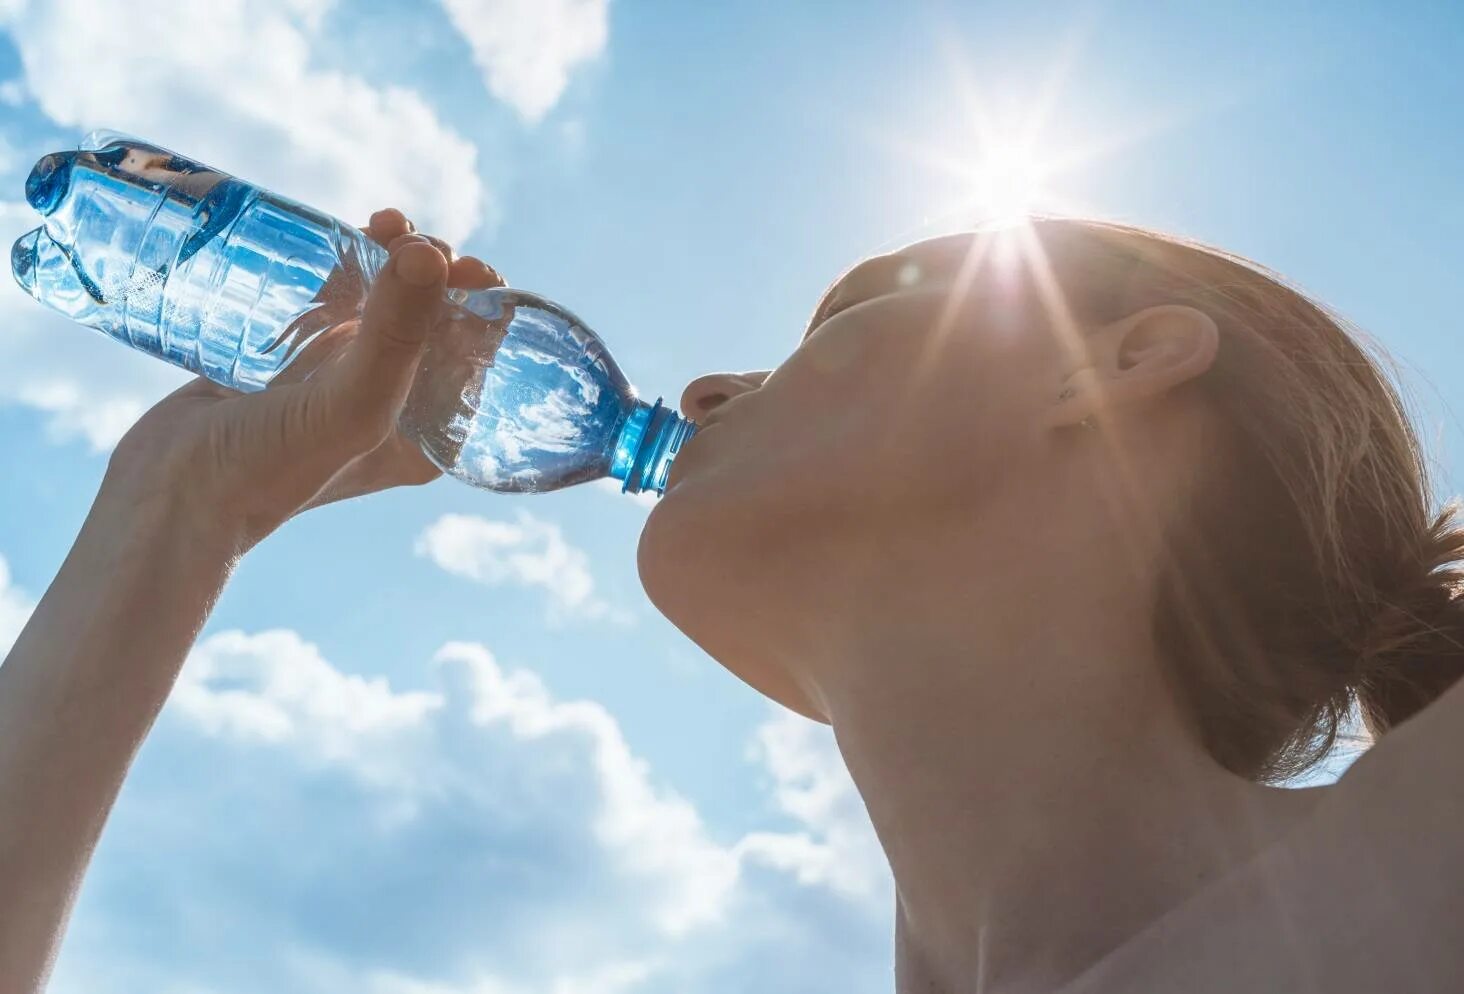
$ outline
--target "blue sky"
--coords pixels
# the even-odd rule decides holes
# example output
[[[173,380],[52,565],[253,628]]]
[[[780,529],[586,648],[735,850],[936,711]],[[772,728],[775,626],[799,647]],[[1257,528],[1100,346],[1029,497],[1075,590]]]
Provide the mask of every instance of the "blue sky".
[[[1379,339],[1404,363],[1447,494],[1458,489],[1461,332],[1454,290],[1463,269],[1464,17],[1452,4],[804,3],[691,4],[626,0],[232,0],[180,6],[69,0],[0,0],[0,235],[31,226],[18,195],[31,162],[99,125],[133,132],[354,220],[390,203],[498,266],[513,282],[560,299],[602,332],[644,393],[676,396],[685,380],[707,370],[765,368],[787,355],[823,286],[863,254],[980,219],[950,209],[972,191],[971,175],[931,165],[932,158],[979,160],[982,137],[1042,120],[1038,143],[1050,156],[1097,149],[1046,181],[1054,205],[1180,232],[1248,255],[1283,273]],[[886,869],[826,730],[770,707],[661,621],[639,591],[632,553],[646,506],[593,486],[532,499],[488,495],[449,481],[318,511],[292,523],[243,562],[124,791],[82,895],[52,990],[204,994],[364,991],[368,994],[636,994],[891,990],[891,891]],[[4,282],[0,308],[0,651],[64,556],[121,430],[180,376],[44,312]]]

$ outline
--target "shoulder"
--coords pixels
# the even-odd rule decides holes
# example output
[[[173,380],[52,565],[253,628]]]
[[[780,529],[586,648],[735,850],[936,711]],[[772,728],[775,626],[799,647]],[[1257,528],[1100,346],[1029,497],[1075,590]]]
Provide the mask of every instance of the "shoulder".
[[[1457,697],[1453,711],[1435,706],[1392,732],[1327,791],[1294,832],[1236,868],[1096,965],[1061,994],[1099,994],[1181,990],[1194,994],[1232,991],[1341,994],[1435,992],[1458,989],[1464,970],[1464,835],[1464,724]],[[1460,740],[1445,756],[1428,755],[1450,738]]]

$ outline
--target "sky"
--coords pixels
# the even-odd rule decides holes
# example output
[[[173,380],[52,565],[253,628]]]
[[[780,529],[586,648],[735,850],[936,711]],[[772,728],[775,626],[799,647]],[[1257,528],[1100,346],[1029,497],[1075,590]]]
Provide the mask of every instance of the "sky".
[[[791,349],[823,287],[862,256],[988,217],[1012,148],[1046,166],[1034,204],[1160,228],[1220,245],[1267,264],[1365,330],[1396,356],[1436,464],[1440,497],[1458,491],[1464,359],[1456,294],[1464,231],[1464,9],[1448,4],[830,1],[683,4],[666,0],[236,0],[164,5],[102,0],[0,0],[0,234],[10,239],[35,223],[19,195],[32,162],[102,126],[133,133],[358,223],[388,204],[588,320],[646,396],[674,398],[695,374],[775,366]],[[893,889],[881,853],[827,729],[777,708],[722,670],[655,613],[636,581],[633,549],[648,506],[596,484],[534,498],[490,495],[449,480],[309,512],[251,553],[237,570],[122,793],[82,892],[51,988],[57,994],[324,994],[713,994],[892,991]],[[65,556],[120,433],[184,375],[44,311],[5,280],[0,284],[0,655]]]

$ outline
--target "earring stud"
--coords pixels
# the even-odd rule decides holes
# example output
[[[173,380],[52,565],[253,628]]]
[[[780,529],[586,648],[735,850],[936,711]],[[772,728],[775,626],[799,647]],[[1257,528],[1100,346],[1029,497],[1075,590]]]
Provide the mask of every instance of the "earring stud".
[[[1096,430],[1097,425],[1092,415],[1089,415],[1082,419],[1079,424],[1083,428],[1087,430]],[[1064,400],[1069,400],[1076,396],[1076,392],[1074,388],[1070,387],[1066,387],[1059,393],[1059,399]]]

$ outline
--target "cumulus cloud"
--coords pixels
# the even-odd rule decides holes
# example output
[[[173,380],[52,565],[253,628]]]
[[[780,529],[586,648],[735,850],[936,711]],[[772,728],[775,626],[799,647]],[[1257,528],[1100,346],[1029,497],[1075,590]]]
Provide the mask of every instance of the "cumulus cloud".
[[[631,749],[613,715],[595,701],[558,699],[534,672],[504,666],[482,644],[450,642],[435,655],[436,690],[405,690],[344,673],[293,631],[216,634],[198,646],[108,828],[51,990],[79,994],[107,982],[118,989],[302,994],[353,989],[377,994],[731,994],[829,989],[883,994],[890,986],[890,891],[830,870],[826,857],[767,858],[817,847],[860,860],[847,788],[828,764],[827,742],[802,726],[774,717],[759,732],[751,757],[775,782],[776,803],[798,827],[782,842],[778,824],[741,839],[719,840],[692,803],[655,777],[648,763]]]
[[[377,973],[365,978],[364,984],[355,984],[350,989],[364,989],[365,994],[620,994],[632,991],[654,972],[654,966],[640,961],[609,962],[586,974],[557,976],[547,982],[528,985],[510,984],[491,977],[476,977],[465,985],[424,982],[415,978],[389,973]]]
[[[416,92],[313,66],[310,54],[331,4],[325,0],[234,0],[176,5],[97,3],[92,0],[39,0],[21,4],[5,19],[21,56],[25,84],[42,111],[58,124],[82,131],[104,126],[139,135],[361,224],[375,208],[395,204],[414,216],[419,227],[456,242],[470,235],[484,217],[488,197],[477,175],[477,148],[440,120],[432,106]]]
[[[575,68],[603,53],[608,39],[608,0],[441,0],[454,26],[468,43],[487,88],[497,98],[514,107],[524,120],[537,123],[559,101]]]
[[[2,0],[0,18],[20,57],[20,74],[0,83],[0,106],[30,103],[76,137],[99,126],[136,134],[359,224],[381,206],[400,206],[424,229],[458,244],[491,222],[494,200],[479,177],[477,148],[441,118],[433,104],[418,92],[320,65],[314,50],[330,42],[326,24],[334,0],[222,0],[201,4],[97,3],[93,0]],[[58,441],[80,439],[96,452],[108,451],[145,408],[184,380],[183,374],[143,358],[97,347],[17,293],[10,280],[0,280],[0,317],[8,325],[0,349],[0,398],[44,413],[48,431]],[[529,121],[540,119],[560,97],[574,69],[605,49],[607,30],[606,0],[444,0],[450,20],[466,39],[491,91]],[[6,245],[36,222],[25,204],[0,203],[0,244]],[[18,150],[0,145],[0,168],[13,174],[27,167]]]
[[[403,736],[420,727],[429,713],[442,706],[442,695],[426,692],[393,692],[382,678],[369,679],[340,672],[322,657],[317,647],[290,630],[274,630],[252,635],[230,630],[210,637],[193,651],[172,696],[173,707],[207,734],[248,742],[288,744],[314,762],[341,764],[374,784],[403,783],[411,778],[409,757],[401,750]]]
[[[695,926],[719,919],[737,872],[736,857],[707,840],[699,815],[686,800],[652,787],[646,764],[632,754],[614,718],[599,704],[589,701],[555,702],[537,676],[527,669],[505,674],[484,647],[469,643],[451,643],[438,652],[437,662],[465,666],[471,682],[474,720],[482,724],[503,721],[519,738],[530,741],[553,735],[567,735],[581,740],[598,781],[601,803],[593,823],[596,836],[604,847],[619,854],[628,870],[656,884],[642,896],[658,927],[669,934],[679,934]]]
[[[185,372],[118,345],[102,345],[95,341],[96,334],[46,309],[26,295],[8,275],[0,278],[0,385],[0,400],[21,404],[47,415],[46,429],[55,441],[83,440],[96,453],[109,450],[151,402],[187,380]],[[18,236],[36,225],[36,216],[25,202],[0,202],[0,247],[9,247]]]
[[[7,561],[0,556],[0,660],[8,653],[30,615],[34,605],[26,594],[14,586]]]
[[[23,404],[50,415],[48,426],[51,438],[58,442],[78,438],[85,440],[93,451],[100,453],[110,449],[147,409],[147,401],[137,396],[94,394],[73,379],[54,376],[27,380],[17,386],[15,397]]]
[[[559,526],[520,510],[515,521],[497,521],[474,515],[444,514],[424,530],[415,542],[415,552],[450,573],[486,585],[516,585],[541,590],[546,596],[550,620],[605,619],[625,623],[630,619],[598,598],[586,553],[568,542]]]
[[[452,787],[435,777],[441,770],[433,719],[446,702],[443,692],[393,691],[385,681],[344,674],[324,659],[317,648],[290,630],[278,630],[252,635],[230,630],[207,639],[192,653],[172,699],[176,712],[204,734],[244,742],[285,746],[313,764],[333,764],[372,785],[429,795]],[[681,797],[653,786],[646,764],[632,754],[613,716],[593,701],[556,701],[536,674],[526,669],[504,671],[489,650],[479,644],[456,642],[445,645],[434,658],[472,726],[505,728],[516,744],[548,741],[577,753],[593,786],[594,814],[588,822],[599,845],[642,883],[640,905],[660,930],[673,935],[718,918],[737,873],[736,856],[709,842],[695,809]]]
[[[756,730],[747,756],[761,764],[771,777],[776,805],[803,827],[796,833],[750,833],[739,842],[739,853],[793,873],[803,883],[826,886],[850,898],[883,902],[892,899],[888,867],[866,812],[829,727],[780,708]]]
[[[315,66],[310,58],[331,5],[327,0],[236,0],[180,5],[96,3],[91,0],[11,0],[0,7],[0,28],[7,29],[21,59],[21,74],[0,87],[0,103],[31,101],[55,123],[77,136],[99,126],[134,133],[360,224],[381,206],[398,205],[414,217],[419,227],[459,242],[480,227],[492,209],[478,174],[476,147],[443,122],[419,93]],[[55,441],[79,439],[96,452],[108,451],[143,410],[186,379],[185,374],[147,357],[99,346],[76,326],[33,303],[6,278],[0,288],[0,399],[41,411]],[[6,246],[38,220],[23,202],[0,204],[0,245]]]

